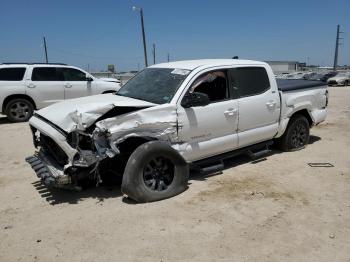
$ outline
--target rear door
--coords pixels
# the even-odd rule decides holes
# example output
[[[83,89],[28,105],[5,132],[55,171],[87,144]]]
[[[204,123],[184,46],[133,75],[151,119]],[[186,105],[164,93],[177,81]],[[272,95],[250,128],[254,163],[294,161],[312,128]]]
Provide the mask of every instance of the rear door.
[[[239,114],[238,133],[239,147],[248,146],[256,143],[265,141],[273,138],[277,132],[280,113],[280,101],[278,91],[271,89],[269,77],[265,68],[257,66],[251,66],[247,67],[240,67],[230,70],[230,77],[233,88],[237,94],[238,98]]]
[[[32,72],[26,80],[26,93],[33,98],[36,102],[38,108],[42,108],[57,102],[64,100],[63,78],[60,72],[57,67],[46,67],[41,66],[32,68]]]
[[[75,98],[92,95],[92,85],[93,85],[92,81],[87,81],[86,74],[86,73],[80,70],[73,68],[61,68],[64,79],[64,93],[65,99],[70,99]]]

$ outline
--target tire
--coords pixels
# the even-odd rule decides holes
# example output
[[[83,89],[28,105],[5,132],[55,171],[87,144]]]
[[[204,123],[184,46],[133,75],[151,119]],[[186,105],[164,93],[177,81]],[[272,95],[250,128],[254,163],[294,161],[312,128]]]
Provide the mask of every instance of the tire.
[[[189,174],[189,166],[178,153],[178,152],[165,143],[157,141],[151,141],[141,145],[133,152],[129,158],[124,172],[121,189],[123,194],[125,194],[130,198],[140,203],[157,201],[172,197],[181,193],[187,189]]]
[[[5,113],[10,122],[23,122],[28,121],[33,114],[34,110],[34,106],[29,100],[21,98],[17,98],[9,101],[6,106]]]
[[[347,80],[344,82],[344,86],[348,86],[349,84],[349,80]]]
[[[290,120],[284,134],[278,139],[277,140],[277,146],[283,151],[294,151],[299,150],[303,148],[308,144],[309,140],[309,136],[310,128],[309,123],[305,116],[301,115],[297,115],[293,116]]]

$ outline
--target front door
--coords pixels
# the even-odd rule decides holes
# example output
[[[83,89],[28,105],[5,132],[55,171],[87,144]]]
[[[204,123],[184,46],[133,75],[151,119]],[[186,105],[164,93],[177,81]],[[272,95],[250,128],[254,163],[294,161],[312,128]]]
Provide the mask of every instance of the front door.
[[[77,69],[73,68],[61,68],[64,79],[64,87],[65,99],[79,98],[80,97],[92,95],[92,83],[91,81],[87,81],[86,74],[86,73]]]
[[[178,115],[179,129],[178,134],[180,142],[184,142],[181,152],[186,160],[191,161],[198,160],[229,151],[237,148],[238,144],[237,132],[238,122],[238,101],[231,98],[231,94],[228,83],[227,70],[218,70],[205,73],[199,76],[193,83],[187,92],[197,92],[207,94],[211,103],[207,105],[185,108],[180,105],[178,107]]]

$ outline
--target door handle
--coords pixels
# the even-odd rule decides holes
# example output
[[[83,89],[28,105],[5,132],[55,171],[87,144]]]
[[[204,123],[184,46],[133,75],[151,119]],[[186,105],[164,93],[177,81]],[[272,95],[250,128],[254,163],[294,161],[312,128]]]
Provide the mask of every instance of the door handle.
[[[224,112],[224,114],[229,116],[233,116],[237,114],[237,109],[233,109],[231,108],[227,110]]]
[[[66,83],[64,86],[67,88],[71,88],[72,86],[72,84]]]
[[[29,88],[35,88],[35,85],[32,83],[30,83],[26,86]]]
[[[266,103],[266,105],[269,109],[273,109],[276,105],[276,102],[274,101],[270,101]]]

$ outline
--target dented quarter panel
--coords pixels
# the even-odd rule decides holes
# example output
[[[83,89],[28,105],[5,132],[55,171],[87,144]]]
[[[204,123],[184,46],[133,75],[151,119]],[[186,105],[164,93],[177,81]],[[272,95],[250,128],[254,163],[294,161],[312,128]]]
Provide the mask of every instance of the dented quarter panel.
[[[327,88],[313,88],[315,89],[295,90],[297,91],[282,92],[281,99],[282,99],[281,104],[282,104],[281,111],[281,116],[279,128],[276,137],[282,136],[284,132],[288,125],[291,116],[295,113],[302,110],[307,110],[313,122],[313,124],[317,124],[325,120],[326,116],[326,97],[325,93]]]

